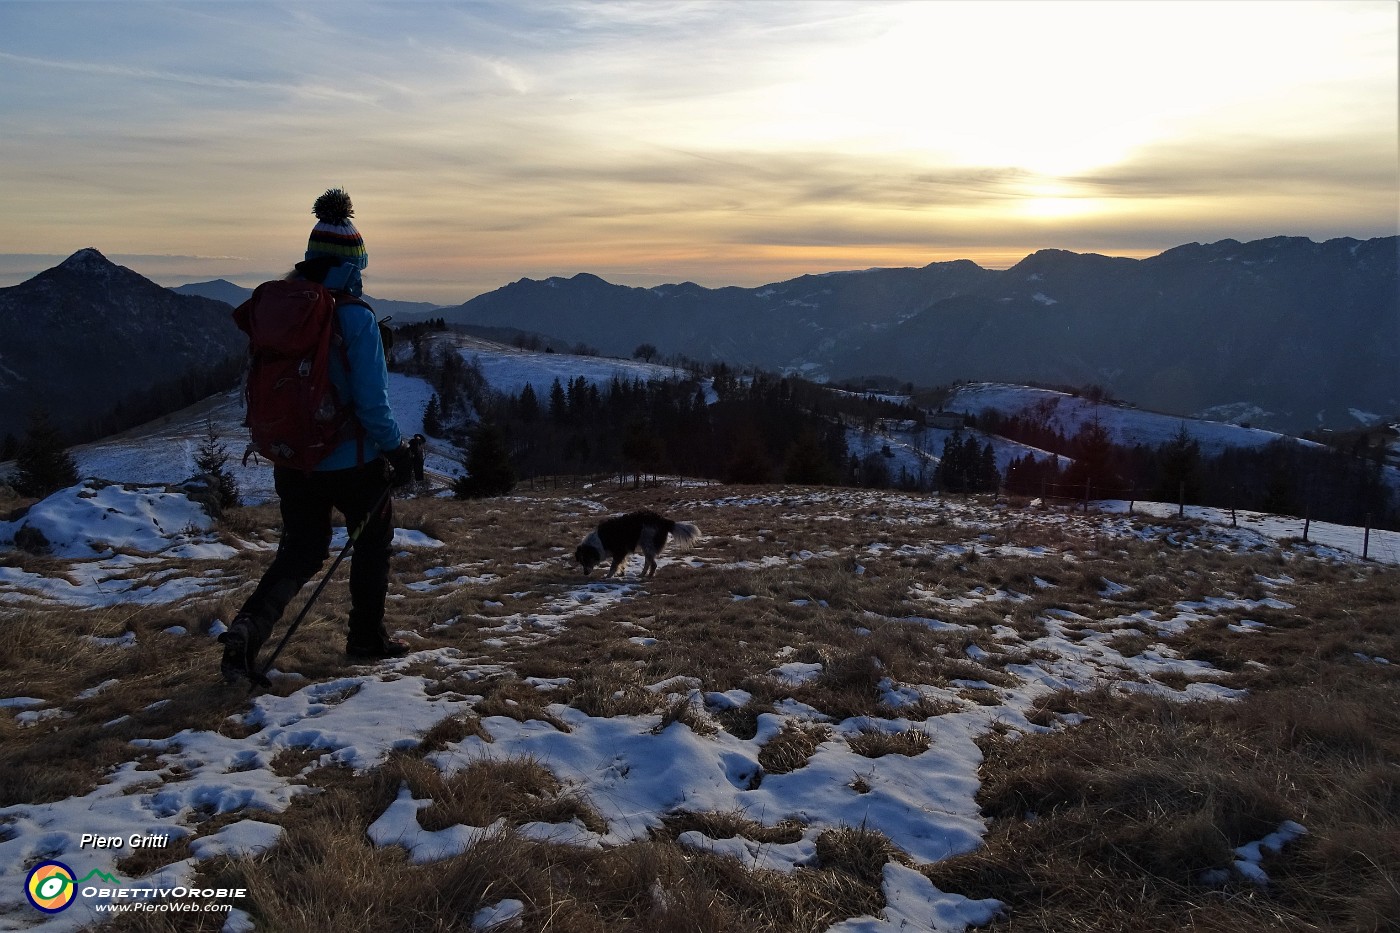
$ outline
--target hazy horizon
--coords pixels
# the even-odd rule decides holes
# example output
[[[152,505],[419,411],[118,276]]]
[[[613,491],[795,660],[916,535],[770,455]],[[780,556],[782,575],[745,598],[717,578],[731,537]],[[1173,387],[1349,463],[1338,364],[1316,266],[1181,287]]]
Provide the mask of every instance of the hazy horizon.
[[[198,276],[153,276],[144,271],[141,266],[155,264],[169,257],[133,256],[110,256],[98,247],[84,247],[98,250],[109,261],[128,268],[166,287],[175,288],[186,285],[195,285],[218,281],[226,281],[251,289],[267,279],[259,277],[244,277],[241,281],[220,275]],[[576,269],[535,276],[525,276],[503,281],[460,298],[441,302],[430,299],[405,298],[376,287],[371,283],[367,283],[365,292],[381,299],[404,301],[425,301],[445,308],[460,305],[479,295],[501,288],[523,278],[542,280],[553,278],[569,279],[578,274],[599,274],[590,269]],[[32,272],[7,276],[3,265],[10,257],[0,256],[0,284],[0,289],[25,281],[42,272],[61,264],[71,256],[54,255],[34,256],[36,260],[46,260],[46,264]],[[613,284],[636,287],[649,287],[684,284],[681,278],[661,278],[650,276],[643,282],[629,281],[630,275],[624,272],[598,276]],[[766,285],[776,285],[787,279],[743,283],[726,281],[700,282],[695,283],[707,288],[719,288],[733,286],[748,288],[759,288]],[[791,278],[806,274],[820,275],[894,268],[917,268],[917,266],[876,266],[863,269],[848,269],[806,270],[794,274]],[[1121,252],[1100,254],[1118,258],[1144,259],[1151,258],[1176,247],[1190,245],[1185,242],[1158,250],[1141,251],[1141,255],[1130,255]],[[1003,271],[1014,266],[1033,254],[1027,254],[998,265],[976,263],[983,268],[994,271]],[[951,257],[930,262],[954,261]],[[12,283],[5,281],[12,278],[16,281]],[[1385,236],[1400,236],[1400,234],[1388,234]],[[1343,236],[1329,239],[1347,239]],[[1082,253],[1088,253],[1093,251],[1072,251]],[[1312,240],[1317,243],[1326,242],[1321,240]],[[290,268],[276,275],[291,271]],[[1361,242],[1364,238],[1352,238]],[[1043,249],[1056,249],[1048,246]]]

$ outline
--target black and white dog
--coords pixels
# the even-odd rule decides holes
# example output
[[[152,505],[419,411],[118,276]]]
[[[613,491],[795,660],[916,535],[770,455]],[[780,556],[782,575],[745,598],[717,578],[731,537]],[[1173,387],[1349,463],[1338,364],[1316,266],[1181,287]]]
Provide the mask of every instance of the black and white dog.
[[[680,545],[688,545],[700,535],[699,529],[693,524],[671,520],[651,511],[640,511],[610,518],[602,522],[576,549],[575,558],[581,565],[586,576],[605,556],[611,558],[611,566],[605,577],[612,577],[630,554],[640,549],[645,558],[642,577],[656,574],[656,558],[672,535]]]

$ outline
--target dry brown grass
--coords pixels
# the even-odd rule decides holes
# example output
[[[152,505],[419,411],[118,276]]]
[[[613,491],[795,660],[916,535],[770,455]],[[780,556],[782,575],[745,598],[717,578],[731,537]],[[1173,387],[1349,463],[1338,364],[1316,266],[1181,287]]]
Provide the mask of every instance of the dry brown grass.
[[[680,723],[698,735],[712,735],[717,733],[721,727],[702,705],[698,704],[688,696],[682,696],[671,702],[661,715],[659,723],[651,730],[655,734],[659,734],[675,723]]]
[[[522,722],[533,720],[546,722],[563,732],[569,732],[569,726],[547,709],[548,697],[529,684],[514,678],[498,678],[485,685],[482,691],[484,697],[473,707],[478,717],[503,716]]]
[[[87,611],[25,612],[5,621],[5,631],[12,640],[5,656],[7,690],[12,695],[38,697],[63,710],[65,715],[24,729],[7,715],[0,722],[0,806],[56,800],[90,791],[110,768],[133,757],[128,742],[135,738],[165,738],[187,728],[232,732],[227,716],[246,702],[246,690],[210,683],[211,658],[203,651],[188,651],[193,636],[166,635],[163,631],[173,620],[161,610],[124,608]],[[99,646],[84,636],[118,637],[126,632],[137,633],[134,647]],[[80,693],[102,688],[88,699],[78,699]],[[184,620],[193,629],[198,623]]]
[[[801,723],[789,721],[783,725],[782,729],[763,746],[757,759],[764,772],[771,774],[786,774],[804,767],[821,744],[830,738],[831,730],[829,726],[817,723]]]
[[[664,838],[600,851],[533,842],[509,831],[487,837],[463,854],[427,867],[413,865],[398,847],[377,848],[368,841],[365,829],[397,791],[397,780],[422,781],[416,792],[453,793],[409,762],[389,764],[379,774],[339,782],[321,795],[299,803],[283,822],[287,838],[268,854],[255,859],[214,859],[202,864],[201,884],[249,888],[252,915],[260,927],[295,933],[333,929],[461,930],[479,908],[513,897],[527,904],[518,928],[543,933],[599,933],[606,931],[756,931],[760,933],[822,929],[843,918],[878,909],[879,902],[870,885],[851,874],[874,857],[846,844],[829,847],[840,855],[834,868],[810,871],[800,882],[789,875],[745,869],[734,860],[683,847]],[[453,781],[469,794],[468,784],[513,779],[526,789],[460,815],[482,821],[512,809],[514,798],[527,803],[521,813],[538,813],[527,798],[550,792],[548,777],[524,763],[501,775],[476,774]],[[151,931],[218,930],[224,917],[154,915],[122,917],[110,929]],[[773,841],[790,841],[794,827],[782,826],[767,833]],[[723,838],[723,822],[714,820],[685,827],[712,831]]]
[[[817,857],[823,867],[847,874],[867,885],[876,886],[880,884],[885,864],[892,861],[907,865],[912,863],[883,833],[860,826],[829,830],[820,834],[816,841]]]
[[[1046,657],[1018,643],[1046,635],[1045,612],[1063,608],[1087,617],[1067,627],[1074,638],[1113,634],[1108,647],[1134,659],[1153,649],[1211,663],[1251,693],[1239,703],[1187,704],[1107,691],[1042,695],[1027,715],[1046,735],[986,735],[980,801],[989,828],[982,849],[921,869],[944,891],[1004,901],[1008,911],[991,930],[1381,931],[1400,917],[1400,690],[1395,669],[1356,656],[1400,658],[1393,607],[1400,604],[1400,572],[1317,561],[1280,552],[1234,555],[1191,543],[1194,524],[1156,521],[1149,540],[1116,537],[1080,515],[1011,512],[991,530],[963,528],[953,515],[854,492],[838,500],[761,488],[621,490],[605,485],[484,502],[404,502],[399,524],[423,529],[447,546],[396,559],[390,626],[416,632],[421,648],[451,648],[495,671],[481,676],[426,661],[403,671],[443,698],[481,697],[366,773],[316,766],[320,753],[299,747],[281,752],[272,770],[319,789],[267,819],[285,826],[284,842],[260,857],[199,862],[200,883],[247,886],[260,930],[464,929],[477,909],[510,897],[525,902],[522,931],[686,931],[799,933],[882,908],[882,866],[910,859],[879,831],[843,826],[819,835],[817,864],[789,874],[770,873],[676,841],[687,832],[773,845],[795,842],[805,828],[793,821],[770,827],[744,813],[671,812],[650,840],[597,850],[525,839],[514,826],[575,821],[597,834],[608,829],[590,803],[536,760],[491,758],[444,775],[430,756],[473,737],[490,742],[488,716],[543,721],[566,731],[554,703],[597,716],[631,716],[749,739],[778,704],[796,700],[832,717],[932,718],[964,707],[948,699],[885,707],[883,681],[946,689],[956,680],[991,684],[960,691],[964,700],[997,707],[1018,679],[1005,668]],[[247,692],[211,685],[219,647],[203,636],[214,619],[228,620],[272,554],[250,551],[228,563],[229,590],[211,598],[155,609],[8,612],[3,673],[14,695],[39,696],[72,716],[26,728],[0,713],[0,805],[60,799],[92,789],[112,766],[137,758],[131,739],[166,737],[186,728],[248,734],[233,715],[247,710]],[[579,500],[616,512],[645,507],[699,523],[707,538],[642,586],[630,573],[606,592],[628,596],[596,615],[572,614],[546,636],[494,644],[503,621],[546,615],[584,581],[566,557],[603,515]],[[415,866],[399,846],[375,847],[365,834],[403,788],[434,803],[417,814],[424,830],[504,821],[506,830],[439,864]],[[318,681],[343,675],[344,568],[277,664]],[[1120,618],[1142,610],[1170,618],[1177,602],[1227,594],[1254,601],[1274,594],[1295,607],[1241,609],[1172,637]],[[1230,865],[1234,846],[1261,838],[1289,818],[1309,832],[1263,862],[1272,884],[1202,884],[1201,871]],[[828,724],[790,721],[760,749],[763,774],[797,771],[834,732]],[[852,734],[850,748],[868,756],[939,754],[923,730]],[[696,678],[706,691],[748,691],[746,704],[706,711],[684,689],[647,689],[675,677]],[[117,921],[117,930],[219,929],[223,919],[154,914]],[[274,541],[275,509],[234,511],[227,532]],[[436,567],[499,579],[422,593],[405,588]],[[817,679],[791,687],[768,672],[788,659],[823,665]],[[1024,595],[951,608],[917,594],[956,599],[979,589]],[[175,848],[121,865],[132,876],[182,856]],[[99,648],[81,636],[137,633],[136,648]],[[150,790],[182,776],[149,756]],[[1047,547],[1045,557],[1004,556],[998,547]],[[1227,627],[1243,618],[1270,626],[1247,635]],[[709,506],[724,497],[770,499],[753,505]],[[75,695],[111,679],[119,683],[87,701]],[[198,821],[204,835],[241,814]],[[723,565],[777,558],[784,562],[760,569]],[[1183,687],[1192,676],[1161,673],[1156,681]],[[161,632],[174,622],[197,634],[179,639]],[[1104,579],[1129,587],[1105,603]],[[566,679],[545,691],[524,678]],[[1275,592],[1259,576],[1293,578]],[[279,681],[274,693],[290,694],[304,682]],[[939,630],[913,616],[964,626]],[[977,554],[944,551],[976,541]]]
[[[1355,658],[1334,649],[1318,651],[1300,649],[1259,679],[1264,688],[1237,703],[1184,704],[1136,697],[1062,692],[1042,698],[1040,722],[1049,724],[1053,713],[1081,712],[1091,718],[1082,725],[1014,743],[988,738],[980,799],[992,821],[985,848],[930,868],[935,884],[973,896],[995,896],[1009,904],[1008,921],[993,928],[1013,930],[1180,929],[1178,921],[1200,930],[1389,930],[1400,901],[1400,774],[1394,766],[1400,747],[1395,712],[1400,682],[1381,665],[1358,665]],[[1263,862],[1273,882],[1265,889],[1237,878],[1221,889],[1202,883],[1202,871],[1229,867],[1235,846],[1267,836],[1286,818],[1302,823],[1310,832]],[[1393,571],[1368,580],[1358,594],[1371,598],[1344,611],[1368,637],[1393,594]]]
[[[892,754],[902,755],[911,757],[921,754],[932,747],[933,742],[927,734],[919,730],[907,730],[896,732],[866,729],[847,739],[849,745],[854,752],[868,758],[878,758]]]
[[[653,834],[657,838],[674,839],[686,832],[697,831],[713,839],[728,839],[741,836],[746,839],[760,843],[786,844],[796,842],[803,837],[803,825],[793,820],[784,820],[772,826],[764,825],[740,811],[716,812],[701,812],[679,811],[668,816],[663,822],[663,828]]]

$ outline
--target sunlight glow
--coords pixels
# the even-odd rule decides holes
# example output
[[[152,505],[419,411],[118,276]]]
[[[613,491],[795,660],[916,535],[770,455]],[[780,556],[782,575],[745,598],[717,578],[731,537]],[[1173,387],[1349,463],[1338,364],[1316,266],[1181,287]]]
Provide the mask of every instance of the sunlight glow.
[[[538,3],[156,4],[119,0],[81,5],[0,0],[0,85],[18,90],[0,100],[0,217],[0,287],[20,282],[84,246],[142,258],[173,284],[223,277],[245,284],[281,274],[306,243],[308,198],[333,183],[351,190],[372,256],[369,277],[405,297],[454,302],[519,278],[579,272],[715,285],[771,283],[794,271],[823,271],[960,258],[1003,268],[1041,247],[1135,255],[1214,238],[1380,236],[1396,232],[1400,34],[1395,0],[764,0],[542,0]],[[321,48],[354,48],[355,81],[337,56],[307,56],[308,36]]]
[[[828,145],[858,151],[921,154],[925,159],[963,165],[1014,168],[1045,176],[1069,176],[1120,163],[1141,148],[1240,107],[1277,108],[1286,101],[1294,123],[1303,115],[1341,121],[1327,94],[1370,57],[1347,51],[1337,20],[1317,4],[1030,2],[1008,0],[993,3],[915,2],[884,8],[880,33],[797,63],[793,80],[780,90],[759,132],[771,146]],[[1331,54],[1302,53],[1307,42],[1326,48]]]
[[[1070,185],[1053,181],[1043,181],[1027,185],[1023,192],[1016,196],[1015,211],[1019,215],[1036,220],[1056,220],[1098,213],[1105,209],[1103,199],[1092,197]]]

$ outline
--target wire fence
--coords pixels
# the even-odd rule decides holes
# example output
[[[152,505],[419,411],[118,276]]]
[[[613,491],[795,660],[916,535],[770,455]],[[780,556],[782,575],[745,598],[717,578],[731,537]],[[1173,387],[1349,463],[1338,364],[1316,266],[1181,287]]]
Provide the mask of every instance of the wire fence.
[[[1068,484],[1047,482],[1042,484],[1041,497],[1046,500],[1070,504],[1086,511],[1091,507],[1102,510],[1104,502],[1124,502],[1126,513],[1203,520],[1235,528],[1246,527],[1280,540],[1297,539],[1307,544],[1330,547],[1386,564],[1400,564],[1400,532],[1375,527],[1370,514],[1363,515],[1360,522],[1354,525],[1313,520],[1307,513],[1301,516],[1237,509],[1232,506],[1207,506],[1186,503],[1184,496],[1174,503],[1160,501],[1146,490],[1130,487],[1095,487],[1090,483]]]

